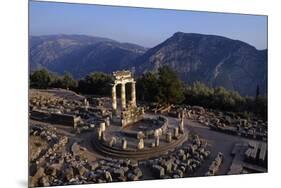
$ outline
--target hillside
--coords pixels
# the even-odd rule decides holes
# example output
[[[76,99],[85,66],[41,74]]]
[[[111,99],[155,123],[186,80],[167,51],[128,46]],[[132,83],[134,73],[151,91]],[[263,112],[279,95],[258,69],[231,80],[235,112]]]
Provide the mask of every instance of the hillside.
[[[133,44],[127,43],[121,43],[110,39],[80,35],[52,35],[48,36],[34,36],[30,37],[30,67],[31,71],[42,68],[46,68],[56,73],[62,74],[66,71],[71,73],[74,77],[79,78],[84,76],[93,71],[110,72],[117,70],[126,68],[130,66],[130,63],[134,61],[136,57],[143,54],[146,50],[146,48]]]
[[[173,68],[179,75],[182,80],[189,84],[198,81],[202,82],[212,87],[222,86],[228,89],[237,91],[243,95],[255,95],[257,85],[259,85],[261,94],[266,94],[267,90],[267,50],[259,50],[242,41],[234,40],[219,36],[177,32],[171,37],[162,43],[150,49],[143,55],[139,57],[135,63],[137,73],[140,74],[147,71],[156,71],[160,66],[167,65]]]
[[[42,68],[47,68],[48,70],[62,74],[67,71],[71,73],[75,78],[80,78],[92,72],[98,71],[108,73],[118,70],[135,68],[136,76],[148,71],[157,71],[158,68],[164,65],[168,65],[174,69],[185,83],[190,84],[196,81],[202,82],[211,87],[223,86],[228,89],[237,91],[242,95],[247,95],[254,96],[258,84],[262,95],[267,93],[267,50],[258,50],[254,47],[244,42],[219,36],[177,32],[172,36],[158,45],[150,49],[145,48],[135,44],[127,43],[123,43],[105,38],[80,35],[62,35],[34,36],[30,37],[30,67],[31,71]]]

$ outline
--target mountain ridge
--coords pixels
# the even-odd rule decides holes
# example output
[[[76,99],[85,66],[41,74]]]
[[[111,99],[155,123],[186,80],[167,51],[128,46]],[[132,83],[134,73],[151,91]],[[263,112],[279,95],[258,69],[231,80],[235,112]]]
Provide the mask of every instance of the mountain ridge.
[[[135,64],[137,74],[141,74],[148,71],[157,71],[158,68],[164,65],[169,66],[175,70],[180,75],[178,76],[188,84],[191,84],[197,81],[203,82],[209,86],[214,87],[222,86],[228,89],[237,91],[243,95],[255,95],[257,84],[261,89],[261,94],[267,94],[267,50],[258,50],[254,47],[244,42],[227,38],[221,36],[190,33],[176,32],[175,34],[153,48],[150,49],[136,60]]]
[[[102,71],[106,72],[113,71],[116,69],[121,69],[125,67],[138,55],[144,53],[147,49],[136,44],[128,43],[122,43],[111,39],[84,35],[46,35],[44,36],[30,36],[30,67],[31,71],[42,68],[46,68],[58,73],[62,74],[66,71],[70,72],[74,77],[79,78],[92,71]],[[104,65],[113,68],[108,70],[98,67],[104,67]],[[79,65],[83,64],[83,67]]]
[[[146,48],[133,43],[120,42],[106,38],[83,35],[60,35],[30,36],[30,66],[32,71],[43,67],[55,72],[62,74],[66,71],[71,73],[76,78],[80,78],[86,75],[90,72],[97,71],[109,73],[113,71],[125,69],[135,69],[136,75],[140,75],[145,72],[150,71],[156,71],[160,67],[166,65],[174,69],[185,83],[190,84],[196,81],[200,81],[212,87],[222,86],[228,89],[237,91],[241,94],[254,96],[258,84],[262,95],[267,93],[267,49],[259,50],[243,41],[230,39],[224,36],[177,32],[161,43],[152,48]]]

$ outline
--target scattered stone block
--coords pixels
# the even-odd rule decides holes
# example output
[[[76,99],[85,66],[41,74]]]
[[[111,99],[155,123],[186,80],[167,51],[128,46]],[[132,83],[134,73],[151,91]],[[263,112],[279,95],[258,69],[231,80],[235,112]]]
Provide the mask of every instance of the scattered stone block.
[[[154,176],[155,174],[156,178],[160,178],[165,175],[165,169],[162,167],[158,165],[153,165],[152,169],[153,167]]]
[[[133,171],[133,172],[137,177],[138,179],[142,177],[143,175],[143,174],[140,168],[135,168]]]
[[[91,164],[91,170],[94,171],[99,167],[99,163],[97,162],[95,162]]]
[[[110,172],[106,171],[105,171],[104,175],[107,182],[112,182],[113,180],[111,175]]]
[[[116,178],[124,176],[124,171],[121,167],[120,169],[114,169],[112,173],[112,175],[115,179]]]
[[[64,175],[66,180],[69,181],[73,178],[74,174],[72,167],[67,167],[64,171]]]
[[[48,176],[43,176],[45,177],[40,178],[39,185],[45,187],[50,186],[49,180]]]
[[[127,177],[125,176],[121,176],[117,178],[119,182],[120,181],[123,182],[127,181]]]
[[[177,174],[181,179],[183,176],[183,171],[179,169],[178,168],[175,172],[175,174]]]
[[[139,180],[137,176],[136,175],[132,173],[128,173],[128,175],[127,176],[129,181],[135,181]]]
[[[172,171],[172,164],[171,160],[168,160],[168,162],[167,160],[163,166],[165,170],[166,173],[171,173]]]

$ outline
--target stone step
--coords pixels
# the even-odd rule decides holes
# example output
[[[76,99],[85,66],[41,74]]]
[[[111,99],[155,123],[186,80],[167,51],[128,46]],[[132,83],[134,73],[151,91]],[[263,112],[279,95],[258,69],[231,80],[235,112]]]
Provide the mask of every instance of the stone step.
[[[146,159],[154,157],[165,154],[169,151],[173,150],[177,147],[181,146],[186,140],[187,136],[185,135],[181,135],[178,139],[170,143],[165,143],[165,145],[149,149],[144,149],[139,151],[135,150],[124,150],[117,148],[111,147],[106,144],[101,142],[98,140],[93,140],[93,144],[96,149],[101,153],[109,157],[124,158],[142,159]]]

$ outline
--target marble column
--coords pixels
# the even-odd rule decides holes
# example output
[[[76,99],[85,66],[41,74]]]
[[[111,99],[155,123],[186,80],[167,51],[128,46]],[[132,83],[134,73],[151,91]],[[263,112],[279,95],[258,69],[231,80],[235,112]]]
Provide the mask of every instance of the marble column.
[[[183,118],[180,118],[179,121],[179,126],[178,124],[179,132],[179,133],[183,134],[184,132],[184,122]]]
[[[122,149],[125,150],[127,149],[127,142],[125,138],[122,138]]]
[[[172,136],[171,132],[167,132],[166,135],[166,142],[170,143],[172,140]]]
[[[116,91],[116,85],[113,85],[112,88],[112,106],[113,114],[116,114],[117,110],[117,106]]]
[[[136,92],[135,83],[137,82],[133,81],[131,85],[131,102],[133,107],[136,107]]]
[[[156,137],[155,138],[155,147],[159,147],[160,143],[160,137],[158,136]]]
[[[125,83],[122,83],[121,86],[121,100],[122,110],[126,108],[126,92]]]
[[[140,150],[144,148],[144,141],[142,138],[140,140],[139,138],[139,142],[137,146],[137,149]]]

